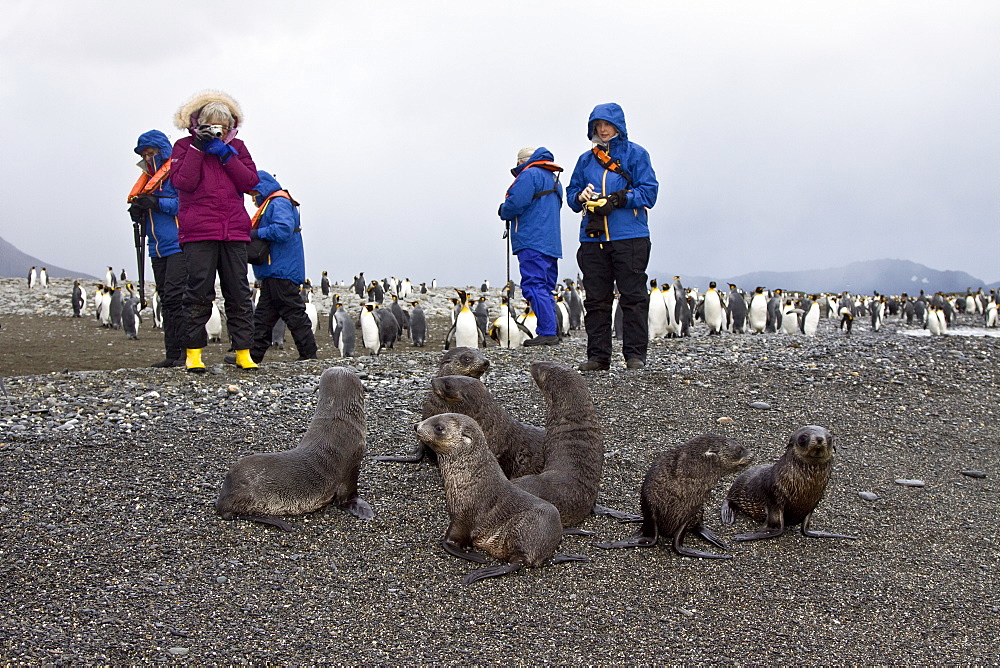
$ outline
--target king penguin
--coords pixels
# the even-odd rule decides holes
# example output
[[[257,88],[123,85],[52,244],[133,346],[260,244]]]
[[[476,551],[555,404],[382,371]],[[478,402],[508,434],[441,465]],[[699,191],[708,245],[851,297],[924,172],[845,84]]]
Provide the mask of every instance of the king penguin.
[[[371,355],[378,355],[381,348],[379,326],[374,316],[375,304],[370,302],[364,304],[360,316],[360,321],[363,345],[369,350]]]
[[[802,323],[802,332],[807,336],[812,337],[816,336],[817,331],[822,309],[819,295],[813,295],[812,298],[805,307],[805,314]]]
[[[764,287],[758,286],[752,296],[748,310],[748,316],[751,333],[760,333],[764,331],[766,327],[768,310],[767,306],[768,298],[764,291]]]
[[[452,345],[460,347],[478,348],[484,341],[484,336],[478,325],[475,316],[469,307],[467,293],[462,290],[457,290],[459,297],[460,308],[450,332],[446,338],[445,345],[446,350],[450,349]]]
[[[650,289],[648,297],[649,302],[647,320],[648,336],[649,340],[666,337],[667,333],[667,326],[668,320],[666,304],[657,283],[657,279],[650,279]]]
[[[47,269],[46,267],[42,267],[39,273],[39,284],[41,288],[46,289],[48,286],[48,280]]]
[[[140,320],[139,309],[139,301],[138,297],[132,296],[122,301],[122,326],[128,339],[138,339],[138,332]]]
[[[321,291],[324,296],[328,296],[330,292],[330,283],[328,273],[325,269],[323,272],[322,270],[321,287]]]
[[[123,302],[121,288],[115,287],[110,295],[109,308],[109,323],[111,328],[116,330],[122,328],[122,320]]]
[[[409,333],[414,346],[423,347],[426,342],[426,317],[424,312],[418,301],[409,302],[412,308],[410,312]]]
[[[356,335],[355,326],[348,313],[338,299],[332,308],[331,333],[342,357],[353,357],[356,343]]]
[[[205,326],[209,342],[221,342],[222,328],[222,320],[220,311],[217,304],[213,301],[212,303],[210,316]]]
[[[721,296],[717,290],[717,283],[713,281],[709,283],[709,288],[705,295],[704,302],[704,316],[706,324],[709,328],[709,335],[720,335],[724,326],[725,316],[725,311]]]
[[[35,286],[37,281],[36,266],[31,266],[27,278],[28,288],[32,290]]]
[[[72,299],[73,317],[80,318],[85,307],[86,303],[86,295],[82,286],[79,280],[75,280],[72,295]]]
[[[747,318],[747,302],[743,295],[735,284],[729,283],[730,289],[727,310],[729,317],[730,326],[733,333],[743,334],[746,330]]]

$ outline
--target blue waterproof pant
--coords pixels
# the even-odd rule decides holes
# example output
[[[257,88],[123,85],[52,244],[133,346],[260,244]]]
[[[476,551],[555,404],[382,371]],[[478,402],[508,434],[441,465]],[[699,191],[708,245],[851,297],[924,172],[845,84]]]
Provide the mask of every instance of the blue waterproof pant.
[[[521,288],[523,296],[529,301],[537,319],[537,328],[536,332],[538,336],[551,336],[557,334],[557,325],[555,309],[555,301],[553,293],[558,279],[558,259],[530,249],[525,249],[517,253],[521,276]]]

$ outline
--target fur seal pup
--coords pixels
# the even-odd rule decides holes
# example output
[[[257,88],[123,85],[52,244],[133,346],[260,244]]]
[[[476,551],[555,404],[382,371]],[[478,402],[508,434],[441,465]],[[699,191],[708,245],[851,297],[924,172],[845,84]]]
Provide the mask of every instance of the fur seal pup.
[[[239,460],[227,473],[215,505],[216,511],[223,519],[252,519],[282,526],[283,522],[270,518],[276,515],[300,515],[318,510],[331,503],[361,519],[371,519],[374,515],[371,506],[358,495],[358,476],[366,439],[364,388],[355,371],[346,367],[333,367],[324,371],[320,379],[316,413],[297,447],[287,451],[250,455]]]
[[[420,439],[437,453],[444,486],[450,522],[442,546],[451,555],[479,563],[487,561],[476,548],[497,559],[508,563],[475,570],[462,579],[465,584],[514,572],[524,567],[538,567],[551,558],[553,563],[565,561],[587,561],[587,557],[580,555],[554,555],[563,535],[559,512],[553,505],[517,487],[507,479],[487,445],[483,432],[473,418],[461,414],[445,413],[424,420],[415,427]]]
[[[479,349],[466,347],[457,347],[446,352],[441,358],[436,377],[455,375],[468,376],[479,380],[488,370],[491,363]],[[423,443],[418,442],[417,447],[407,456],[377,456],[372,458],[377,461],[407,463],[420,463],[426,455],[433,460],[437,458],[433,450],[424,447]],[[432,389],[424,401],[422,408],[422,420],[441,413],[450,412],[447,404]]]
[[[531,364],[530,372],[546,401],[547,407],[546,425],[541,446],[544,466],[537,474],[518,477],[513,480],[515,485],[552,503],[559,511],[563,527],[579,525],[594,510],[599,488],[604,458],[603,436],[589,389],[582,375],[573,369],[553,362],[538,361]]]
[[[606,549],[630,547],[653,547],[660,536],[671,537],[673,549],[682,556],[710,558],[731,558],[731,556],[700,551],[684,546],[684,537],[690,532],[697,534],[718,547],[727,550],[727,545],[703,524],[703,506],[720,477],[749,465],[753,455],[733,439],[709,433],[694,438],[657,456],[646,473],[641,489],[642,526],[638,534],[632,538],[608,543],[596,543],[598,547]]]
[[[545,459],[543,452],[546,431],[542,428],[515,420],[495,399],[480,380],[466,376],[451,375],[434,378],[431,384],[434,397],[425,402],[425,409],[431,407],[438,413],[450,412],[464,414],[474,419],[483,431],[489,448],[494,454],[505,475],[510,479],[542,472]]]
[[[790,437],[784,453],[775,464],[757,466],[745,471],[734,481],[720,510],[722,520],[731,525],[734,521],[736,512],[740,511],[765,525],[756,531],[735,536],[734,540],[743,541],[777,537],[783,534],[786,527],[801,524],[801,534],[808,537],[858,539],[854,536],[812,531],[810,527],[813,511],[822,498],[831,473],[834,448],[833,437],[827,429],[815,425],[799,427]]]

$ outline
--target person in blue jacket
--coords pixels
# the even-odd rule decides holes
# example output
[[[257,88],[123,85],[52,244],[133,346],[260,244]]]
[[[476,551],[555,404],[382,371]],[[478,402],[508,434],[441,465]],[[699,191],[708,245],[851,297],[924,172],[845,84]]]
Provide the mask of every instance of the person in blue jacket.
[[[254,314],[253,333],[249,356],[259,365],[270,345],[272,330],[278,319],[283,319],[291,332],[301,360],[317,359],[317,344],[300,292],[300,287],[305,281],[305,264],[298,203],[284,190],[273,176],[265,171],[258,171],[259,183],[250,193],[259,208],[251,232],[251,239],[264,239],[270,243],[270,254],[267,262],[253,265],[254,276],[260,284],[259,296]]]
[[[517,157],[517,166],[510,171],[516,179],[509,188],[498,212],[501,219],[508,221],[512,252],[517,256],[520,268],[522,293],[531,305],[537,319],[536,336],[523,342],[525,346],[554,345],[560,342],[557,327],[554,295],[558,274],[558,261],[562,256],[559,215],[564,191],[557,177],[562,168],[552,162],[554,156],[545,147],[521,149]]]
[[[656,202],[658,185],[647,150],[629,140],[622,108],[615,102],[595,106],[588,120],[588,137],[595,146],[579,157],[567,189],[567,202],[573,211],[583,213],[577,261],[583,276],[585,316],[584,322],[588,337],[587,352],[588,360],[578,367],[583,371],[606,370],[610,368],[612,349],[612,307],[615,285],[619,292],[623,318],[623,339],[622,352],[629,369],[640,369],[645,366],[648,342],[648,302],[646,269],[651,248],[647,212]]]
[[[188,272],[185,257],[179,244],[177,219],[178,207],[177,191],[168,179],[158,188],[144,191],[133,200],[129,211],[134,221],[144,224],[156,289],[161,304],[164,334],[165,358],[151,366],[159,368],[185,365],[187,317],[183,302],[186,289]],[[158,130],[151,130],[139,135],[134,152],[142,157],[139,166],[149,177],[153,177],[161,167],[169,161],[172,153],[172,144],[165,134]]]

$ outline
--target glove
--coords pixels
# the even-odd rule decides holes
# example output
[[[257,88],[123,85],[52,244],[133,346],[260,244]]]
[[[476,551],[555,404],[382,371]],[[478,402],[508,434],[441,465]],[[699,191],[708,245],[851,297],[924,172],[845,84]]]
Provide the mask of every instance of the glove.
[[[626,190],[619,190],[608,195],[608,202],[613,205],[614,208],[624,208],[627,204],[628,198],[628,194]]]
[[[578,198],[579,202],[585,202],[593,199],[596,193],[595,193],[593,184],[588,184],[584,190],[579,193]]]
[[[136,223],[140,223],[143,222],[146,216],[146,210],[136,204],[132,204],[128,209],[128,213],[132,221]]]
[[[600,216],[609,216],[615,207],[612,203],[609,196],[605,196],[603,199],[604,203],[598,206],[590,207],[586,207],[593,215]],[[596,201],[601,201],[600,199]]]
[[[258,230],[257,228],[252,228],[250,232],[250,234],[251,240],[255,240],[259,239],[259,235]]]
[[[233,147],[224,143],[221,139],[215,138],[206,144],[205,152],[208,154],[217,156],[222,163],[226,163],[232,156],[237,154],[237,150]]]
[[[137,196],[133,201],[133,205],[145,209],[159,210],[159,203],[158,198],[148,195]]]
[[[600,237],[605,233],[603,221],[600,217],[594,215],[590,215],[587,220],[587,224],[585,230],[586,237],[595,238]]]
[[[205,152],[206,144],[213,138],[211,137],[206,137],[195,134],[196,135],[192,135],[192,146],[199,151]]]
[[[204,146],[204,152],[211,155],[215,155],[221,158],[227,151],[227,146],[221,139],[213,137],[206,142]]]

